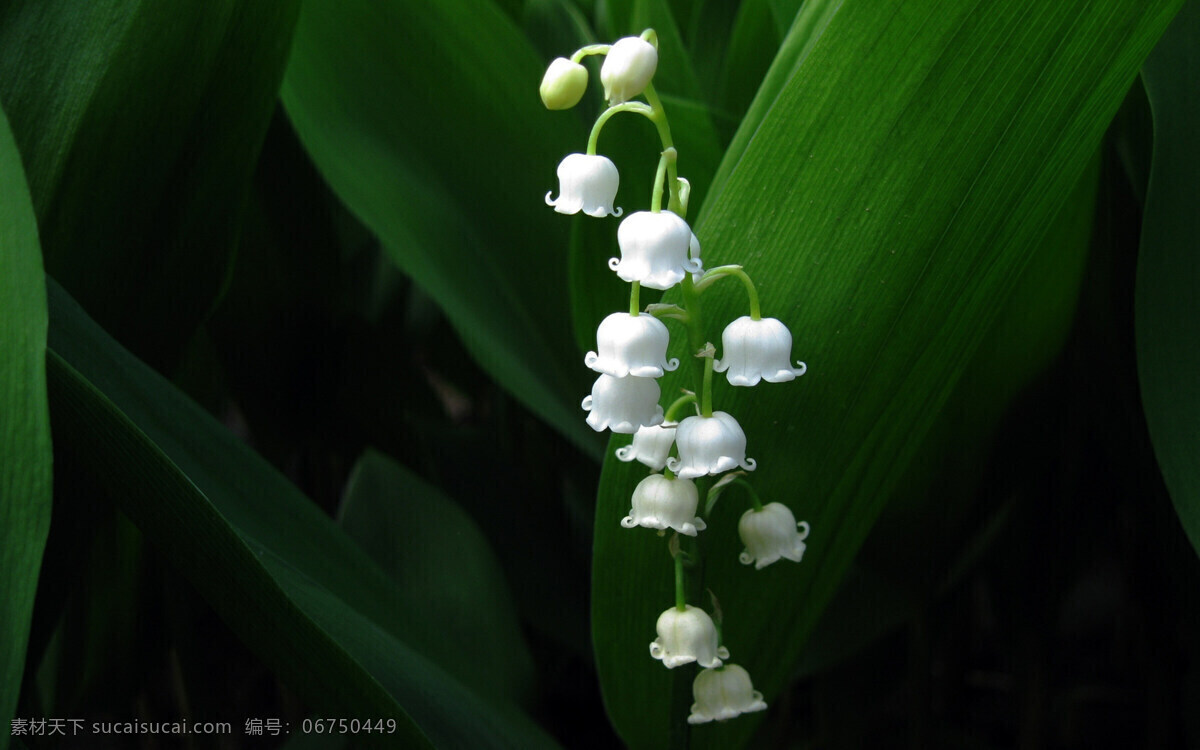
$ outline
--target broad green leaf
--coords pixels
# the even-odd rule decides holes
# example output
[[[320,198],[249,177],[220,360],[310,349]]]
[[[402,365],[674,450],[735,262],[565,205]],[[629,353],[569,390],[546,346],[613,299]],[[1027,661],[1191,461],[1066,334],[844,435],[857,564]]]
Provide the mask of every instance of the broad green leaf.
[[[521,634],[509,588],[485,535],[465,512],[442,492],[381,453],[369,449],[358,461],[352,473],[338,515],[339,524],[396,583],[407,610],[420,612],[421,619],[437,624],[434,647],[445,660],[462,659],[468,671],[461,677],[487,696],[519,700],[529,692],[533,677],[533,662]]]
[[[1195,141],[1200,121],[1200,2],[1189,1],[1145,65],[1143,77],[1154,120],[1153,153],[1142,228],[1135,295],[1135,317],[1138,371],[1145,414],[1158,463],[1184,529],[1196,550],[1200,552],[1200,389],[1200,226],[1200,145]]]
[[[1011,502],[997,509],[976,507],[987,460],[997,428],[1011,401],[1055,361],[1071,330],[1089,252],[1101,161],[1095,158],[1034,251],[1030,263],[923,442],[853,565],[817,625],[801,658],[798,674],[810,674],[848,657],[920,611],[923,602],[955,585],[998,535],[1013,508]]]
[[[607,42],[611,42],[622,36],[632,33],[633,25],[633,15],[635,0],[606,0],[598,6],[595,24],[597,32],[605,38]],[[640,33],[640,29],[635,33]]]
[[[730,115],[735,123],[739,123],[752,102],[774,59],[782,39],[767,0],[746,0],[740,6],[731,28],[726,63],[722,67],[719,79],[715,81],[717,106]]]
[[[542,203],[547,190],[558,194],[555,166],[565,154],[585,149],[586,136],[574,118],[543,109],[536,91],[546,65],[506,15],[485,0],[451,0],[428,5],[390,0],[316,0],[304,3],[282,92],[286,109],[315,164],[344,203],[380,237],[391,259],[437,300],[476,359],[497,381],[586,452],[598,453],[598,441],[581,419],[579,404],[589,380],[563,353],[573,351],[566,284],[569,223]]]
[[[728,66],[727,59],[728,49],[737,35],[735,20],[739,14],[744,13],[747,5],[761,4],[761,0],[751,0],[747,2],[725,2],[721,0],[698,0],[689,21],[676,14],[680,27],[685,27],[689,55],[701,89],[699,95],[717,110],[722,108],[720,79],[724,76]],[[768,65],[781,38],[777,36],[772,39],[759,38],[757,41]],[[723,131],[722,143],[726,143],[737,121],[731,121],[731,130]]]
[[[484,700],[457,676],[473,665],[445,661],[431,646],[438,624],[415,616],[392,582],[334,523],[260,458],[189,399],[114,342],[57,286],[52,284],[49,371],[52,417],[70,439],[60,442],[106,491],[119,499],[120,507],[244,640],[271,667],[313,705],[342,716],[392,717],[398,722],[397,734],[382,740],[420,746],[553,747],[553,743],[509,702]]]
[[[211,308],[231,263],[247,186],[276,100],[299,0],[263,4],[244,0],[103,0],[81,3],[70,0],[15,0],[0,8],[0,86],[28,172],[49,273],[59,279],[97,319],[159,368],[173,368],[181,346]]]
[[[1139,207],[1144,209],[1152,157],[1154,123],[1144,84],[1145,67],[1143,73],[1131,90],[1118,114],[1114,119],[1114,145],[1122,167]]]
[[[806,60],[845,0],[807,0],[796,14],[784,40],[743,117],[710,187],[710,194],[713,199],[718,197],[732,171],[739,163],[743,153],[756,133],[763,119],[771,109],[784,86],[791,81],[798,67]],[[730,85],[737,85],[737,79],[746,80],[746,74],[741,74],[739,67],[730,69]],[[702,219],[708,208],[707,202],[699,215]]]
[[[0,716],[6,719],[14,714],[22,683],[29,629],[51,514],[51,438],[46,386],[45,355],[47,332],[47,303],[36,221],[19,154],[5,115],[0,109],[0,591],[4,592],[0,613]],[[10,734],[7,727],[0,731],[0,750],[7,746]]]
[[[137,693],[136,672],[129,665],[143,663],[148,650],[143,642],[147,600],[144,584],[145,538],[124,516],[113,511],[111,504],[76,466],[69,450],[58,450],[55,456],[55,506],[39,584],[38,618],[30,645],[30,659],[36,659],[36,700],[26,704],[49,716],[75,716],[89,700]]]
[[[646,28],[653,28],[658,36],[660,51],[670,51],[676,54],[660,54],[654,78],[654,88],[664,91],[671,91],[680,96],[702,101],[695,72],[692,68],[690,57],[685,53],[687,49],[667,0],[633,0],[629,24],[622,34],[638,35]]]
[[[775,18],[776,26],[786,33],[791,26],[799,11],[805,3],[805,0],[768,0],[768,3]]]
[[[586,16],[572,0],[531,0],[525,6],[520,20],[522,29],[532,45],[547,62],[557,57],[569,57],[574,50],[598,42]],[[585,96],[585,101],[576,106],[576,113],[585,108],[589,97]],[[601,95],[593,87],[590,93],[593,100]],[[585,58],[585,65],[591,66],[596,58]],[[589,69],[589,76],[597,75],[599,68]]]
[[[739,150],[731,148],[722,169],[726,181],[711,192],[696,228],[707,265],[740,262],[757,281],[765,315],[780,318],[795,332],[795,355],[809,364],[808,374],[795,383],[737,390],[719,382],[714,402],[741,422],[759,467],[751,478],[764,499],[786,502],[813,527],[804,564],[777,563],[759,572],[740,567],[736,522],[746,502],[723,496],[699,539],[704,565],[688,580],[693,604],[710,588],[722,601],[725,643],[770,701],[785,685],[810,630],[1029,262],[1034,249],[1084,170],[1143,60],[1178,8],[1179,2],[1040,2],[1009,6],[930,1],[891,5],[847,1],[833,8],[816,40],[791,36],[774,67],[778,91]],[[690,674],[674,677],[646,654],[657,615],[672,603],[672,577],[664,542],[652,533],[620,528],[639,469],[607,460],[598,504],[593,575],[593,626],[600,675],[610,716],[624,739],[634,747],[664,747],[687,709]],[[743,291],[726,283],[704,297],[705,337],[718,342],[723,325],[746,311]],[[694,747],[736,747],[745,742],[760,716],[691,730]],[[692,374],[679,372],[663,381],[663,392],[674,392]]]

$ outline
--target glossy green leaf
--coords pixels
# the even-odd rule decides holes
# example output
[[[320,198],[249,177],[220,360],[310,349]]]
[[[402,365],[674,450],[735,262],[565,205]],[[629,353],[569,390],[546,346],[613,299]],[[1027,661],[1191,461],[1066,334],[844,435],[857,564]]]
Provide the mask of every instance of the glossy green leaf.
[[[521,26],[529,41],[544,59],[548,61],[560,56],[568,57],[573,50],[598,42],[587,18],[577,4],[571,0],[530,0],[524,7],[521,18]],[[580,113],[588,106],[586,98],[574,111]],[[592,98],[599,98],[599,93],[593,88],[591,94]],[[585,61],[585,65],[592,66],[594,59]]]
[[[429,650],[443,663],[460,662],[459,678],[486,696],[520,701],[529,691],[533,677],[533,662],[521,634],[508,584],[484,534],[467,513],[437,489],[381,453],[369,449],[358,461],[351,475],[337,518],[341,526],[396,583],[405,610],[421,612],[421,620],[436,624]],[[487,622],[486,633],[481,627],[482,620]]]
[[[721,110],[729,115],[734,123],[739,123],[753,100],[773,61],[788,27],[779,28],[767,0],[745,0],[740,6],[729,33],[727,60],[716,83],[718,92],[717,103]]]
[[[980,498],[980,484],[996,430],[1011,401],[1056,360],[1071,330],[1090,247],[1100,169],[1098,157],[1090,165],[1038,245],[1018,284],[924,440],[856,560],[814,630],[796,673],[810,674],[850,656],[921,610],[923,603],[954,586],[995,539],[1012,511],[1011,502],[998,508],[974,508],[967,498]]]
[[[777,27],[785,32],[790,29],[793,23],[796,19],[798,13],[806,3],[805,0],[767,0],[775,19]]]
[[[772,107],[784,86],[791,81],[797,69],[807,58],[833,18],[841,8],[844,0],[807,0],[796,14],[793,22],[787,28],[787,35],[775,56],[728,147],[710,188],[712,198],[717,198],[734,168],[740,163],[741,156],[756,133],[759,125]],[[748,76],[736,68],[729,68],[731,82],[745,81]],[[716,200],[704,204],[705,211]]]
[[[671,9],[666,0],[633,0],[630,17],[625,30],[620,30],[620,34],[640,34],[644,29],[653,28],[658,36],[661,50],[687,50]],[[700,89],[689,56],[685,54],[670,55],[660,55],[654,78],[655,89],[674,92],[678,95],[701,101]]]
[[[1193,546],[1200,552],[1200,389],[1200,227],[1200,146],[1196,139],[1200,120],[1200,2],[1188,2],[1146,64],[1142,74],[1154,119],[1153,154],[1142,229],[1135,296],[1135,319],[1139,379],[1146,418],[1158,463],[1183,526]]]
[[[191,582],[250,648],[313,705],[339,716],[395,718],[399,731],[382,742],[415,746],[550,747],[554,744],[510,703],[484,700],[455,676],[465,665],[434,661],[443,656],[429,646],[439,624],[415,617],[390,580],[337,526],[271,467],[180,392],[126,352],[94,324],[64,291],[52,284],[49,379],[53,420],[70,439],[61,442],[104,489],[119,499],[121,509]]]
[[[137,691],[132,665],[145,660],[144,628],[138,627],[147,617],[148,600],[145,577],[146,541],[126,517],[114,511],[111,502],[80,472],[75,472],[69,451],[59,450],[55,457],[55,508],[39,586],[38,617],[34,628],[41,624],[40,643],[30,642],[30,658],[37,658],[36,690],[37,702],[28,703],[50,716],[74,716],[95,696],[131,695]],[[53,621],[54,630],[46,632]]]
[[[701,88],[700,96],[714,108],[721,109],[721,90],[720,81],[728,67],[726,60],[728,49],[737,35],[735,28],[737,16],[745,11],[747,5],[762,4],[760,0],[750,0],[746,2],[726,2],[719,0],[696,0],[690,9],[690,19],[676,4],[675,14],[680,26],[684,29],[690,58]],[[760,38],[758,41],[769,63],[782,37],[776,34],[774,38]],[[732,132],[732,127],[725,135],[724,143]],[[736,127],[736,121],[728,121],[731,126]]]
[[[501,384],[581,448],[598,454],[598,440],[580,419],[579,402],[590,380],[562,354],[573,350],[566,289],[568,223],[541,202],[548,190],[558,194],[555,166],[566,153],[583,150],[587,139],[576,118],[544,110],[536,92],[545,64],[508,17],[486,0],[456,0],[431,4],[370,0],[315,0],[304,4],[281,96],[307,152],[339,197],[382,241],[391,259],[437,300],[476,359]]]
[[[51,442],[46,386],[45,355],[47,332],[47,308],[45,286],[35,217],[19,154],[4,112],[0,110],[0,509],[0,591],[4,592],[0,615],[0,715],[6,719],[14,713],[21,686],[32,611],[50,521],[51,503]],[[6,747],[11,734],[6,727],[0,734],[0,750]]]
[[[931,1],[893,5],[849,1],[832,6],[816,39],[791,33],[774,67],[767,79],[779,92],[768,104],[751,105],[750,137],[740,131],[696,225],[707,265],[740,262],[757,282],[765,314],[786,322],[795,334],[795,355],[809,363],[808,375],[794,383],[737,390],[719,382],[714,405],[739,419],[759,468],[751,477],[764,499],[786,502],[813,527],[803,565],[781,562],[757,572],[738,565],[737,519],[746,504],[726,493],[699,538],[704,566],[688,580],[693,603],[710,588],[722,601],[725,643],[770,700],[785,686],[805,640],[882,508],[1028,265],[1033,250],[1082,174],[1145,56],[1179,7],[1179,2],[1040,2],[1009,6]],[[672,602],[672,576],[664,542],[652,533],[620,528],[639,469],[608,459],[602,478],[594,556],[593,624],[599,669],[609,714],[624,739],[633,747],[663,747],[687,709],[690,674],[674,677],[646,654],[656,616]],[[726,282],[704,296],[705,337],[718,342],[723,324],[746,312],[744,292]],[[691,730],[693,747],[735,747],[744,743],[760,716]],[[663,381],[664,393],[690,381],[683,372]]]
[[[276,99],[300,1],[262,3],[239,0],[167,0],[75,2],[71,0],[16,0],[0,7],[0,87],[28,172],[49,273],[59,279],[102,324],[160,367],[173,368],[180,349],[212,306],[231,264],[247,187]]]

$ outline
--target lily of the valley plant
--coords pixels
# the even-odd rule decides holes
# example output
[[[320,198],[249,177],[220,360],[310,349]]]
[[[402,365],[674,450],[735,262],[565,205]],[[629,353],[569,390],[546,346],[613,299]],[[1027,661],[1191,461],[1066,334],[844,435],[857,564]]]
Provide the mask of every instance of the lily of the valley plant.
[[[657,37],[652,29],[609,45],[590,45],[549,64],[539,91],[547,109],[569,109],[581,100],[588,84],[588,70],[580,63],[588,54],[605,56],[600,75],[607,104],[592,128],[585,153],[568,154],[558,166],[559,196],[550,191],[544,200],[559,213],[622,217],[624,209],[615,207],[620,175],[613,162],[597,152],[600,133],[610,118],[621,112],[639,113],[654,123],[662,145],[649,209],[624,216],[616,232],[621,256],[610,259],[610,269],[631,285],[629,310],[611,313],[598,327],[596,351],[588,352],[583,363],[599,375],[582,405],[592,429],[633,435],[632,443],[616,450],[617,459],[644,463],[652,472],[632,489],[630,514],[619,521],[624,527],[674,532],[668,546],[674,561],[676,602],[659,616],[649,655],[670,669],[693,663],[700,668],[693,684],[695,702],[686,721],[693,724],[726,720],[767,707],[744,668],[728,662],[730,651],[722,642],[720,608],[714,615],[686,602],[685,562],[696,554],[681,551],[679,536],[718,533],[703,520],[721,494],[734,483],[744,488],[751,503],[737,528],[745,549],[739,560],[760,569],[781,559],[801,562],[809,529],[780,501],[764,505],[745,477],[758,466],[747,454],[747,437],[734,415],[714,409],[714,372],[724,373],[731,387],[791,381],[805,373],[806,365],[791,362],[792,334],[781,321],[762,317],[755,285],[739,264],[703,270],[699,241],[686,220],[690,184],[678,175],[677,159],[667,115],[652,83],[658,60]],[[703,341],[698,299],[705,290],[726,276],[740,279],[749,297],[749,314],[729,323],[722,335],[720,360],[712,343]],[[679,367],[680,359],[667,356],[672,337],[664,320],[678,321],[686,332],[686,358],[694,362],[695,387],[664,406],[657,378]],[[680,286],[681,305],[639,305],[640,288],[666,290]],[[695,479],[723,475],[701,498]]]

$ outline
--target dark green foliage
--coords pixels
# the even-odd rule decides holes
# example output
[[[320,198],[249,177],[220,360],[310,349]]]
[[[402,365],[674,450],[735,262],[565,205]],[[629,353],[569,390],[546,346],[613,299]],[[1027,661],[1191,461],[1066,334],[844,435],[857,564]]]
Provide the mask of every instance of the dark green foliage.
[[[182,747],[822,747],[1176,747],[1200,743],[1200,621],[1197,341],[1197,5],[1183,0],[1037,0],[1027,3],[843,0],[285,0],[13,0],[0,6],[0,705],[9,718],[84,719],[73,746],[92,746],[91,721],[231,722],[229,736],[185,738]],[[602,317],[627,305],[628,287],[607,270],[619,220],[560,216],[541,203],[563,155],[582,150],[601,102],[597,59],[589,59],[590,89],[575,112],[544,111],[535,92],[549,59],[649,28],[661,42],[656,86],[668,111],[706,267],[741,262],[757,283],[765,314],[786,322],[810,371],[796,382],[736,390],[718,378],[715,400],[744,426],[763,501],[783,500],[813,525],[805,560],[755,570],[737,564],[742,492],[724,493],[690,552],[689,602],[721,601],[725,643],[766,695],[769,710],[722,724],[687,727],[694,666],[667,671],[647,654],[657,615],[674,600],[666,539],[619,526],[644,466],[617,463],[578,407],[595,375],[581,363]],[[599,140],[622,174],[617,203],[629,213],[647,208],[659,141],[645,119],[620,115]],[[704,295],[707,339],[745,311],[744,292],[726,280]],[[306,734],[306,720],[393,720],[393,733]],[[11,734],[0,729],[0,749],[59,747],[49,736]],[[664,395],[690,383],[690,363],[662,381]],[[282,729],[251,737],[246,720],[274,718]],[[124,736],[110,746],[149,747],[147,737]]]

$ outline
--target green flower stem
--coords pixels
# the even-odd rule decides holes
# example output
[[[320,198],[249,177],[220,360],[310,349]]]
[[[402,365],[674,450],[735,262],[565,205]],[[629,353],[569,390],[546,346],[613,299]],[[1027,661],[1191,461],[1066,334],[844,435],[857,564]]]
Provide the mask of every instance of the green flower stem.
[[[672,318],[685,323],[689,320],[687,313],[681,306],[670,304],[654,303],[646,307],[646,312],[659,319],[666,318]]]
[[[701,411],[703,416],[707,418],[712,418],[712,392],[713,360],[714,358],[712,353],[707,353],[703,356],[704,362],[704,379]]]
[[[656,126],[664,151],[674,148],[670,127],[663,105],[652,83],[648,83],[643,93],[650,106],[652,114],[648,117]],[[679,188],[678,175],[676,163],[673,159],[668,165],[668,171],[670,195],[668,206],[669,210],[685,218],[683,208],[679,196]]]
[[[584,57],[591,55],[605,55],[611,50],[611,45],[605,44],[597,44],[583,47],[576,51],[570,58],[571,62],[580,63]]]
[[[642,102],[627,102],[622,104],[609,107],[597,118],[590,134],[586,154],[595,155],[601,130],[606,122],[613,116],[621,112],[634,112],[642,115],[655,122],[655,114],[653,108]]]
[[[697,402],[697,396],[693,393],[687,393],[676,400],[667,408],[663,422],[677,422],[677,414],[680,409],[689,404]]]
[[[700,294],[696,291],[690,274],[685,274],[681,284],[684,303],[684,307],[687,313],[688,351],[696,352],[703,348],[705,343],[700,300]],[[694,361],[695,392],[698,396],[702,396],[704,392],[704,373],[703,364],[693,358],[688,358]]]
[[[686,393],[674,401],[667,409],[664,416],[664,423],[670,423],[677,422],[678,413],[683,407],[696,402],[696,397],[694,393]],[[669,468],[663,467],[663,475],[668,478],[675,478],[675,474]],[[677,455],[677,447],[672,444],[671,449],[671,455]]]
[[[698,293],[702,292],[721,278],[727,276],[735,276],[742,281],[748,295],[750,308],[750,317],[756,321],[761,320],[761,314],[758,295],[756,288],[749,276],[744,271],[741,265],[729,265],[713,268],[706,272],[695,286]]]
[[[682,611],[686,610],[686,601],[684,575],[683,556],[682,552],[677,552],[674,556],[675,576],[675,590],[676,606],[677,610]]]
[[[631,283],[630,308],[629,314],[633,317],[637,317],[640,313],[640,304],[639,300],[640,284],[637,280]]]
[[[668,148],[661,153],[659,162],[657,167],[652,197],[651,213],[660,213],[661,209],[663,185],[668,165],[674,163],[677,154],[674,148]]]
[[[764,509],[760,498],[757,492],[749,482],[740,478],[732,480],[731,484],[735,484],[744,488],[750,496],[754,512],[760,512]]]

